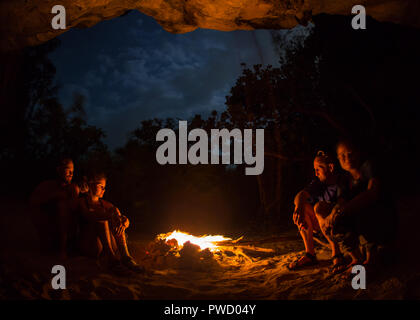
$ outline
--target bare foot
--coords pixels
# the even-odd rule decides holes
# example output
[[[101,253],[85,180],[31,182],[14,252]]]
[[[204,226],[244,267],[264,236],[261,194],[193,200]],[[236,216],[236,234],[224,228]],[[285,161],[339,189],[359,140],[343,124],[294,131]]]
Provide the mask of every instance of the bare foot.
[[[363,263],[358,260],[354,260],[354,259],[344,268],[343,272],[344,271],[342,275],[343,280],[347,280],[353,277],[354,275],[352,271],[353,271],[353,267],[356,265],[363,265]]]
[[[304,253],[306,254],[288,265],[287,268],[290,270],[296,270],[303,267],[309,266],[313,266],[319,263],[316,257],[317,256],[308,253]]]

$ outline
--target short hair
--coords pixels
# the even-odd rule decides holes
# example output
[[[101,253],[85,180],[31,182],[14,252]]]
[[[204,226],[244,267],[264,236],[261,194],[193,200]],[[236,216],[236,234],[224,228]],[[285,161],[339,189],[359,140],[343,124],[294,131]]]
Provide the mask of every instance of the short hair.
[[[335,162],[334,158],[328,153],[324,151],[321,150],[317,152],[315,159],[322,163],[327,164],[334,164]]]
[[[342,145],[345,146],[354,151],[361,151],[360,149],[354,141],[350,139],[340,139],[336,145],[336,149],[337,151],[338,147]]]
[[[89,183],[93,183],[94,182],[102,179],[107,180],[106,174],[102,172],[93,172],[88,175],[88,181]]]
[[[57,167],[64,167],[68,165],[70,163],[74,164],[73,160],[70,158],[62,157],[64,158],[60,158],[57,162]]]

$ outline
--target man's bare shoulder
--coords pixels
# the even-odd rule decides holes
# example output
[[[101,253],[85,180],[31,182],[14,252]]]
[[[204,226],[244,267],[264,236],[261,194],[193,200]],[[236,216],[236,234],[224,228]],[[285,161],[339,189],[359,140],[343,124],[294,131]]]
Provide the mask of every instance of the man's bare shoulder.
[[[68,190],[73,194],[74,194],[78,196],[80,192],[80,190],[79,186],[75,183],[71,183],[67,186],[67,190]]]

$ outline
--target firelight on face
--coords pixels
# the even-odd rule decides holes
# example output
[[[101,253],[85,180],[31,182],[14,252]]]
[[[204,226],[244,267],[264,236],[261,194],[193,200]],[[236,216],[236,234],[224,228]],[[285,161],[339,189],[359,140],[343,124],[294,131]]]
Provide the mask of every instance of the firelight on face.
[[[65,166],[59,167],[58,171],[59,173],[60,178],[65,182],[67,183],[71,183],[73,176],[74,169],[74,165],[73,162],[68,162]]]
[[[99,198],[102,198],[105,192],[106,186],[106,180],[104,179],[100,179],[96,181],[94,181],[91,185],[91,191],[93,195]]]
[[[360,158],[359,152],[355,150],[351,150],[353,149],[345,143],[341,143],[337,148],[337,155],[341,166],[344,170],[349,171],[358,167],[359,166]]]
[[[327,164],[324,163],[315,159],[314,162],[314,168],[315,174],[321,182],[326,181],[330,173]]]

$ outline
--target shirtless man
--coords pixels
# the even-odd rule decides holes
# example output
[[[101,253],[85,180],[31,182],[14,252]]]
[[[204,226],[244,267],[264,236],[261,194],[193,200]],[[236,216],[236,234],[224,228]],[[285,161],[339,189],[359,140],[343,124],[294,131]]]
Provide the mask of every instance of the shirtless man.
[[[45,181],[38,185],[30,197],[30,209],[32,218],[40,239],[41,249],[44,253],[58,253],[61,258],[66,258],[69,235],[74,236],[76,228],[75,229],[76,221],[75,210],[77,207],[77,200],[80,190],[78,186],[72,182],[74,168],[74,164],[71,159],[67,158],[61,160],[56,168],[56,179]]]
[[[310,184],[297,194],[295,198],[295,209],[293,215],[293,221],[298,227],[305,246],[305,255],[299,258],[287,267],[291,270],[295,270],[305,266],[316,265],[318,262],[315,255],[313,237],[313,231],[321,231],[330,244],[332,250],[333,272],[335,268],[344,263],[344,259],[337,243],[333,238],[330,231],[324,227],[326,218],[330,214],[337,202],[343,190],[342,186],[344,183],[342,176],[336,173],[333,158],[320,150],[314,160],[314,168],[317,179],[313,180]]]

